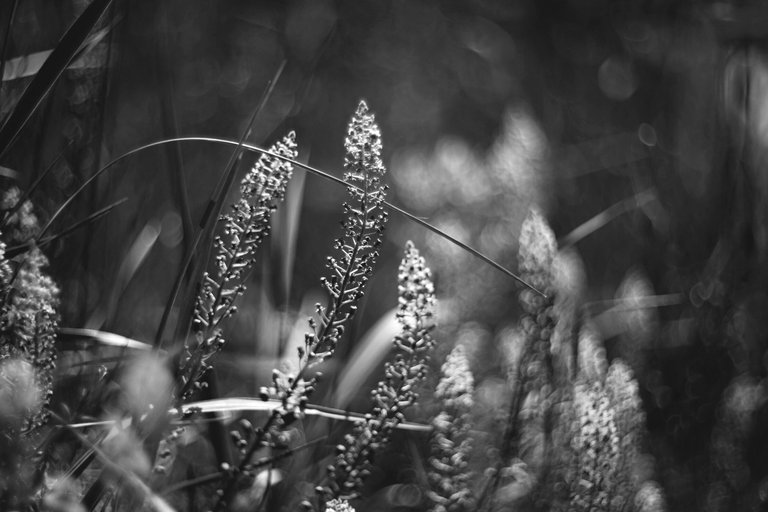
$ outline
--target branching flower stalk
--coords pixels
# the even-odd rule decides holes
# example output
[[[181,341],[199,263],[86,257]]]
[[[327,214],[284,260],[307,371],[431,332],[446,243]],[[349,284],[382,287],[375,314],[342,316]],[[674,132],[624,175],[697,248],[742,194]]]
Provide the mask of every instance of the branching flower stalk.
[[[180,366],[181,389],[180,398],[185,398],[201,386],[200,379],[209,367],[208,361],[221,347],[225,341],[221,327],[222,322],[236,313],[236,299],[245,292],[245,282],[255,262],[256,251],[270,230],[270,218],[278,203],[284,199],[287,184],[292,175],[293,167],[289,162],[269,155],[262,155],[240,183],[240,198],[232,206],[230,214],[222,215],[223,233],[215,239],[215,271],[204,273],[194,312],[193,322],[194,338],[186,343],[184,356]],[[291,132],[270,148],[271,152],[294,160],[297,155],[295,132]]]
[[[471,439],[468,434],[471,426],[470,414],[473,402],[474,381],[463,345],[458,345],[448,356],[442,368],[442,377],[435,391],[435,397],[443,404],[443,409],[432,421],[434,431],[431,440],[431,449],[432,455],[429,460],[430,467],[428,471],[431,489],[427,494],[432,504],[431,512],[461,512],[473,510],[473,497],[468,485],[471,476],[468,470],[468,461],[471,449]]]
[[[429,353],[436,343],[430,334],[435,326],[433,319],[436,302],[430,270],[412,243],[408,242],[404,257],[399,268],[399,306],[397,318],[402,330],[394,340],[395,354],[393,361],[386,363],[384,378],[372,392],[374,405],[364,422],[356,425],[351,434],[346,436],[344,444],[338,446],[335,463],[328,468],[328,485],[319,488],[322,499],[351,499],[357,496],[360,488],[369,473],[375,455],[388,441],[391,433],[405,418],[403,411],[414,404],[418,398],[416,387],[425,378],[428,367]]]
[[[361,100],[349,124],[345,144],[344,180],[347,184],[352,201],[344,204],[343,236],[334,241],[334,248],[340,255],[328,257],[327,266],[331,272],[330,277],[321,278],[321,282],[330,297],[327,306],[316,304],[316,317],[309,320],[310,332],[306,334],[303,346],[297,347],[299,362],[297,372],[273,370],[272,386],[262,388],[260,395],[264,399],[275,396],[283,405],[275,409],[263,427],[256,430],[254,438],[242,453],[241,464],[233,469],[215,509],[222,510],[233,494],[239,476],[252,477],[248,466],[255,452],[267,444],[271,434],[301,416],[304,408],[316,385],[319,374],[307,375],[314,368],[332,355],[345,328],[356,312],[357,305],[375,265],[387,216],[383,206],[386,189],[381,180],[386,170],[381,158],[382,144],[380,130],[366,103]]]

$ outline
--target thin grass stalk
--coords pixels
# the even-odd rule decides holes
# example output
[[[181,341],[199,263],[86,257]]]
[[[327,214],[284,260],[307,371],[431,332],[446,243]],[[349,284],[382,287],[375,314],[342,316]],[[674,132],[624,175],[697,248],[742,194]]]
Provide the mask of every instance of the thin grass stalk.
[[[532,285],[510,270],[479,251],[464,243],[417,216],[385,200],[381,203],[384,207],[429,230],[501,272],[543,298],[548,297],[545,293]],[[77,195],[93,181],[116,164],[129,157],[149,149],[171,143],[190,142],[208,142],[220,144],[239,145],[237,141],[213,137],[180,137],[173,139],[167,139],[143,145],[127,152],[110,161],[85,182],[60,206],[43,229],[48,229],[50,223],[61,214]],[[293,165],[319,177],[346,187],[350,186],[341,179],[321,170],[296,160],[288,159],[257,146],[243,143],[242,147],[247,150],[281,159]]]

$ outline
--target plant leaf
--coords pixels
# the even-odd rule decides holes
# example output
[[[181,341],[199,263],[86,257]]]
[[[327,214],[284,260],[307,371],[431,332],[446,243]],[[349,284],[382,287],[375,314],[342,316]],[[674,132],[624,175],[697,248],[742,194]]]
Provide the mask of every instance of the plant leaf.
[[[220,399],[199,401],[188,403],[181,406],[181,412],[188,413],[198,410],[203,413],[214,412],[226,412],[257,411],[270,412],[283,405],[279,400],[271,399],[266,401],[256,398],[238,398],[234,397]],[[365,415],[328,407],[309,404],[303,413],[308,416],[316,416],[331,419],[361,423],[365,421]],[[426,432],[431,432],[432,426],[409,422],[402,422],[396,427],[402,430]]]
[[[77,347],[67,346],[68,342],[84,342],[100,345],[146,351],[154,349],[151,345],[136,340],[112,333],[93,329],[73,328],[63,327],[58,332],[63,336],[65,344],[61,349],[66,350],[71,349],[76,351]]]

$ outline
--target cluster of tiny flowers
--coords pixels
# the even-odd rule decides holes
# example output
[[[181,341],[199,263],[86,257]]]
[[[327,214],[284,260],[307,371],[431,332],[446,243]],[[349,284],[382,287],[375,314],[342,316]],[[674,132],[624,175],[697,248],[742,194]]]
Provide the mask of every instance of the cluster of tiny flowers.
[[[577,424],[572,442],[572,447],[575,453],[576,475],[570,483],[571,495],[571,510],[596,512],[612,510],[611,504],[620,454],[620,443],[613,410],[606,392],[602,385],[598,384],[587,385],[579,384],[574,388],[574,400],[575,416]]]
[[[602,342],[589,325],[583,327],[579,339],[579,376],[568,393],[571,398],[563,402],[563,410],[558,414],[563,427],[557,426],[552,436],[562,453],[557,463],[562,467],[553,484],[567,491],[568,499],[559,492],[553,510],[562,511],[582,510],[611,511],[628,510],[641,482],[650,475],[643,473],[643,465],[641,461],[645,419],[638,385],[629,366],[618,358],[608,367]],[[571,418],[565,422],[561,418]]]
[[[293,168],[292,163],[264,153],[240,183],[240,198],[231,206],[231,211],[220,219],[223,224],[223,233],[215,238],[215,271],[204,273],[194,312],[194,339],[186,344],[184,357],[181,364],[181,374],[185,388],[190,392],[200,385],[199,380],[208,367],[207,361],[218,351],[225,341],[221,327],[221,322],[236,313],[236,299],[245,292],[245,282],[254,264],[257,249],[270,230],[270,218],[278,203],[284,199],[288,182],[292,176]],[[291,132],[270,148],[269,152],[294,160],[297,155],[295,132]]]
[[[37,217],[34,213],[31,201],[25,201],[20,205],[17,204],[22,198],[22,194],[19,188],[15,187],[10,187],[0,199],[0,211],[5,212],[3,216],[3,223],[9,228],[7,231],[8,238],[18,243],[24,243],[36,235],[39,228],[39,223]],[[17,210],[11,215],[12,209]]]
[[[53,385],[53,377],[57,356],[55,344],[58,327],[58,288],[54,281],[42,271],[49,262],[38,248],[34,247],[24,255],[13,283],[8,306],[3,319],[2,331],[3,343],[0,349],[0,359],[11,357],[21,358],[33,364],[44,403],[51,397]],[[27,430],[41,425],[47,416],[42,410],[28,417]]]
[[[553,265],[557,251],[556,241],[553,233],[543,217],[537,210],[533,209],[523,222],[520,233],[518,258],[521,277],[539,290],[547,294],[547,299],[528,289],[522,291],[520,295],[520,303],[525,313],[519,322],[526,342],[520,369],[522,371],[521,380],[528,383],[528,389],[540,389],[544,384],[551,383],[552,364],[551,343],[557,323],[554,307],[553,274]]]
[[[325,512],[355,512],[355,510],[346,500],[340,499],[334,499],[327,502]]]
[[[397,317],[402,331],[394,340],[395,352],[394,361],[385,363],[385,377],[372,392],[374,405],[372,411],[366,415],[365,421],[355,427],[352,433],[346,436],[344,445],[338,445],[335,463],[328,468],[330,486],[318,490],[328,498],[352,498],[356,495],[365,478],[369,473],[374,455],[388,440],[391,433],[405,418],[403,411],[415,403],[418,397],[415,388],[425,378],[428,367],[429,352],[435,343],[429,332],[434,328],[433,316],[436,303],[430,271],[412,243],[407,242],[405,256],[400,265],[398,282],[399,302]]]
[[[442,367],[442,375],[435,392],[435,397],[443,404],[443,410],[431,421],[434,429],[431,441],[431,456],[429,460],[429,478],[431,486],[428,496],[432,503],[431,512],[463,511],[472,509],[473,501],[472,493],[468,485],[471,476],[468,470],[468,461],[471,449],[471,440],[468,436],[470,425],[470,414],[473,402],[474,381],[463,345],[458,345],[448,356]]]
[[[332,356],[346,326],[354,316],[377,259],[387,215],[383,208],[386,187],[380,181],[386,170],[381,159],[382,145],[380,131],[365,102],[361,101],[349,125],[345,145],[345,178],[352,201],[344,204],[343,236],[334,240],[334,249],[339,253],[335,256],[329,256],[326,265],[330,271],[330,276],[321,278],[321,283],[328,295],[328,305],[316,304],[316,315],[309,320],[310,331],[305,336],[303,344],[298,347],[299,369],[298,374],[288,371],[274,370],[272,386],[262,389],[262,397],[273,396],[282,402],[281,415],[300,415],[304,405],[316,386],[319,375],[305,376],[305,372]]]
[[[321,362],[332,354],[346,324],[354,315],[357,308],[356,304],[363,295],[365,286],[373,270],[387,216],[383,208],[386,188],[381,182],[385,169],[380,156],[382,148],[380,131],[365,102],[361,101],[349,125],[345,145],[345,182],[350,185],[348,189],[353,202],[344,204],[345,218],[343,222],[344,235],[334,241],[334,248],[341,254],[328,257],[327,266],[331,272],[330,277],[320,279],[329,296],[329,306],[316,305],[317,319],[310,320],[311,332],[306,335],[304,346],[299,348],[299,358],[311,366]]]
[[[645,416],[637,382],[634,378],[631,368],[623,361],[617,359],[612,362],[605,379],[605,386],[614,410],[617,426],[620,436],[620,445],[622,460],[620,472],[626,481],[622,484],[630,488],[632,483],[629,478],[643,443]],[[629,499],[629,492],[620,494]]]
[[[0,282],[2,305],[0,324],[0,359],[16,358],[30,363],[34,370],[41,400],[38,407],[27,416],[23,429],[29,431],[43,424],[47,416],[42,407],[50,399],[57,356],[55,345],[58,322],[59,289],[55,283],[44,271],[49,261],[39,248],[32,244],[27,251],[18,257],[16,267],[11,271],[11,264],[5,258],[5,245],[0,252]],[[12,239],[15,243],[27,243],[39,229],[38,221],[32,210],[31,201],[24,201],[10,217],[7,213],[16,207],[22,195],[18,189],[12,187],[4,195],[0,206],[7,212],[3,217]]]

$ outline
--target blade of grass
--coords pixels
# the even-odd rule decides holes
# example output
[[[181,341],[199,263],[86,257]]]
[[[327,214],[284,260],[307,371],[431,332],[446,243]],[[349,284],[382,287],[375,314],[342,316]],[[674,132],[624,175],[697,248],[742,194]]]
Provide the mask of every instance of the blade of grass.
[[[13,110],[0,127],[0,159],[5,155],[23,128],[57,81],[60,76],[77,54],[88,35],[111,2],[111,0],[93,0],[67,31],[27,87]]]
[[[120,297],[158,240],[160,233],[160,227],[157,221],[149,221],[142,229],[127,252],[120,265],[115,281],[111,287],[108,299],[101,302],[85,323],[85,328],[100,328],[111,320],[117,307]]]
[[[153,349],[152,345],[119,335],[113,333],[91,329],[61,327],[59,333],[63,335],[63,339],[60,338],[59,343],[63,345],[62,350],[68,350],[68,340],[78,340],[71,343],[81,343],[85,342],[107,346],[132,349],[137,350],[148,351]],[[71,350],[79,350],[76,344]]]
[[[282,402],[275,399],[264,401],[258,398],[233,398],[199,401],[184,404],[181,408],[182,413],[191,413],[196,411],[205,412],[237,412],[248,411],[255,412],[259,411],[270,412],[282,406]],[[330,419],[354,422],[365,422],[365,414],[357,413],[324,406],[311,404],[306,406],[304,413],[308,416],[316,416]],[[409,422],[403,422],[396,427],[405,431],[432,432],[432,426]]]
[[[133,155],[149,149],[171,143],[192,142],[206,142],[233,145],[240,145],[240,143],[234,140],[211,137],[180,137],[173,139],[166,139],[146,144],[129,151],[115,158],[100,169],[66,200],[53,215],[44,229],[65,209],[77,195],[99,176],[121,161]],[[482,253],[416,216],[384,200],[383,205],[390,210],[397,213],[431,231],[454,244],[538,294],[546,299],[547,295],[531,285],[511,271]],[[343,180],[325,172],[301,162],[284,157],[257,146],[243,143],[242,147],[247,150],[271,156],[289,162],[296,167],[345,187],[351,186]]]
[[[337,407],[346,407],[357,392],[363,388],[366,380],[385,358],[392,348],[392,341],[401,331],[401,327],[396,318],[397,308],[387,312],[356,342],[352,353],[340,373],[332,402]]]
[[[640,309],[651,309],[679,305],[685,301],[686,295],[678,292],[673,294],[653,295],[629,298],[622,298],[592,301],[584,304],[584,308],[588,313],[593,314],[602,309],[602,313],[609,312],[621,312],[632,311]]]
[[[626,198],[611,206],[582,224],[561,239],[559,246],[563,249],[574,245],[587,236],[609,223],[617,217],[634,209],[639,208],[656,198],[654,194],[651,190],[646,190],[638,193],[631,197]]]

